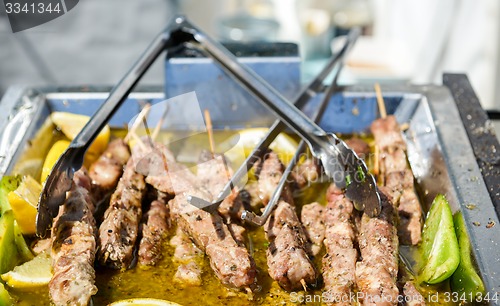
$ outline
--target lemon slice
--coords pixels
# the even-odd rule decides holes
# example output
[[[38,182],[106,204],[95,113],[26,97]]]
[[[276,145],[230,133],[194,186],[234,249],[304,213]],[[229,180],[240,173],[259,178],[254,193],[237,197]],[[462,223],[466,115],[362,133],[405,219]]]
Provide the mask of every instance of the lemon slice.
[[[41,177],[40,182],[44,182],[50,173],[55,164],[58,160],[61,155],[63,154],[70,144],[70,141],[66,140],[59,140],[52,146],[47,155],[43,164]]]
[[[91,118],[88,116],[64,112],[55,112],[51,114],[51,118],[55,125],[63,132],[65,136],[72,140],[76,137],[81,130],[87,123]],[[89,148],[87,152],[93,152],[99,154],[103,152],[106,148],[108,144],[110,137],[110,129],[108,125],[106,125],[99,134]]]
[[[16,288],[33,288],[47,285],[52,277],[51,264],[51,256],[45,253],[41,253],[33,259],[21,265],[16,267],[11,271],[1,275],[2,280],[4,280],[9,287]]]
[[[156,299],[150,298],[131,298],[133,299],[128,299],[115,302],[112,303],[107,306],[124,306],[131,305],[150,306],[180,306],[182,305],[176,303],[165,300]]]
[[[20,229],[23,234],[28,235],[35,234],[36,230],[36,225],[35,225],[38,201],[41,191],[41,186],[35,179],[30,176],[24,176],[20,184],[17,189],[8,193],[8,200]]]
[[[218,147],[223,148],[228,148],[228,143],[232,143],[234,147],[224,152],[226,157],[233,163],[238,165],[241,164],[257,145],[266,135],[268,131],[268,128],[251,128],[240,131],[238,135],[231,138],[225,142],[220,144]],[[298,145],[297,141],[290,136],[284,133],[280,133],[272,143],[269,148],[276,152],[283,163],[288,164],[291,160],[297,149]],[[243,151],[245,156],[241,156],[241,151]],[[240,147],[240,151],[236,149]],[[239,139],[236,138],[239,136]]]
[[[15,174],[22,175],[20,176],[29,175],[34,178],[39,178],[41,175],[41,170],[43,166],[44,159],[42,158],[34,158],[32,159],[28,159],[21,161],[15,165],[13,172]]]

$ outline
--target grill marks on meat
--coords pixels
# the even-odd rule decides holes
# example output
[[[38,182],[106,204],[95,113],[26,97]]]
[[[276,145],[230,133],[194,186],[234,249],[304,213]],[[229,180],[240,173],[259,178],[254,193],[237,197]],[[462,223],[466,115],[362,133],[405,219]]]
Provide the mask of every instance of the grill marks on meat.
[[[360,232],[358,238],[362,260],[356,264],[356,280],[359,291],[363,294],[362,305],[397,305],[397,299],[399,292],[396,284],[396,280],[398,272],[398,248],[399,246],[397,232],[395,224],[397,216],[396,211],[391,202],[382,190],[380,193],[382,205],[382,209],[379,217],[371,218],[365,214],[362,216]]]
[[[356,281],[356,262],[358,254],[355,244],[356,238],[356,233],[354,221],[354,207],[352,202],[346,198],[340,189],[331,184],[327,192],[327,198],[328,202],[324,212],[325,234],[324,244],[326,249],[326,253],[323,259],[323,277],[326,291],[329,299],[337,305],[351,305],[350,300],[354,295],[353,291]]]
[[[240,288],[254,284],[256,275],[256,267],[246,248],[238,244],[233,237],[227,226],[219,214],[213,214],[197,208],[188,203],[185,194],[178,194],[173,200],[169,201],[171,212],[175,215],[178,226],[191,237],[196,246],[205,252],[209,258],[211,266],[216,275],[224,285],[231,287]],[[194,189],[188,193],[209,200],[213,199],[200,189]]]
[[[263,159],[255,164],[255,173],[258,178],[257,187],[257,191],[258,197],[264,205],[267,205],[275,190],[281,178],[285,168],[278,156],[275,152],[269,150],[264,155]],[[287,185],[283,191],[281,197],[286,201],[290,203],[293,201],[290,190]]]
[[[316,202],[310,204],[304,205],[301,212],[301,220],[304,227],[305,232],[308,239],[308,251],[310,255],[315,256],[321,251],[323,243],[325,236],[325,224],[323,218],[325,207]]]
[[[371,130],[380,149],[380,156],[381,174],[385,186],[389,188],[388,193],[393,197],[393,201],[398,208],[398,212],[400,221],[398,225],[398,233],[401,244],[411,245],[415,245],[419,243],[421,239],[422,219],[422,209],[415,191],[412,172],[408,165],[406,155],[406,145],[402,137],[400,128],[394,116],[389,116],[383,119],[378,119],[373,122],[371,126]]]
[[[269,246],[266,252],[269,275],[285,289],[289,291],[303,287],[303,281],[307,284],[315,284],[317,276],[315,268],[308,255],[306,249],[307,239],[302,225],[292,204],[292,199],[286,187],[281,198],[274,211],[264,226]],[[276,153],[270,151],[265,157],[264,161],[260,164],[259,175],[259,190],[265,203],[268,201],[275,189],[283,173],[284,166],[279,159]]]
[[[168,222],[169,216],[169,212],[168,208],[163,200],[159,199],[151,202],[149,210],[144,214],[142,226],[142,237],[139,244],[138,256],[140,265],[155,265],[162,257],[162,243],[166,237],[169,226]]]
[[[49,283],[50,298],[55,305],[88,305],[92,295],[96,294],[98,288],[94,285],[95,277],[94,264],[96,245],[95,233],[96,229],[95,221],[93,216],[94,206],[92,198],[90,194],[91,182],[85,169],[81,169],[74,174],[73,183],[65,202],[60,208],[52,229],[52,258],[53,276]]]
[[[124,173],[118,184],[118,185],[110,200],[110,205],[104,215],[104,220],[99,228],[99,244],[98,259],[101,264],[117,269],[124,269],[128,268],[132,261],[134,248],[138,235],[139,225],[142,215],[142,210],[141,203],[146,191],[146,185],[144,181],[144,176],[135,172],[134,167],[133,159],[129,159],[125,168]]]
[[[128,145],[124,141],[123,139],[115,139],[109,143],[108,147],[91,167],[89,173],[92,183],[92,191],[96,200],[103,199],[106,195],[114,190],[119,180],[122,175],[124,166],[130,158],[130,153]]]
[[[278,204],[276,209],[264,226],[269,245],[266,252],[269,275],[278,282],[280,286],[289,291],[302,288],[304,282],[307,284],[316,284],[316,271],[314,266],[308,256],[306,249],[307,239],[300,222],[295,211],[295,207],[282,200]]]
[[[201,265],[203,258],[203,252],[197,248],[185,233],[179,228],[178,228],[175,236],[171,239],[170,244],[175,247],[175,251],[172,260],[179,265],[174,276],[174,281],[179,283],[184,286],[201,286],[202,282],[202,270]]]
[[[228,167],[223,155],[214,155],[210,152],[205,150],[201,153],[197,167],[197,177],[201,180],[201,185],[210,191],[211,195],[215,198],[217,197],[219,192],[224,188],[225,184],[229,181],[233,171]],[[219,214],[225,219],[226,223],[241,221],[241,215],[244,209],[244,201],[240,198],[239,191],[235,187],[229,196],[224,199],[218,208]]]

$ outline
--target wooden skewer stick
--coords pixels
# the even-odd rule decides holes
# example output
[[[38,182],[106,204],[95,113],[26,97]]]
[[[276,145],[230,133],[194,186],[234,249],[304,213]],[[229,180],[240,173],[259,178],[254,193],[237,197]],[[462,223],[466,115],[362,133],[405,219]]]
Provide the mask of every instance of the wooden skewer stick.
[[[309,291],[307,289],[307,285],[304,279],[301,279],[300,282],[302,284],[304,291],[308,292],[306,291]]]
[[[375,89],[377,100],[379,111],[382,119],[387,117],[387,113],[384,101],[382,95],[379,83],[375,83],[374,87]]]
[[[381,172],[380,171],[379,149],[378,145],[375,144],[374,149],[374,159],[373,174],[377,175]]]
[[[132,137],[137,140],[138,139],[142,145],[144,145],[140,139],[139,137],[134,137],[137,136],[136,131],[139,126],[144,119],[149,113],[151,106],[148,102],[141,111],[132,125],[131,129],[128,132],[124,139],[125,142],[127,142],[131,139],[129,138]]]
[[[213,128],[211,118],[208,109],[205,109],[204,114],[207,130],[209,141],[210,146],[210,150],[213,156],[215,155],[215,145],[213,135]]]
[[[151,135],[152,140],[154,141],[157,137],[160,131],[166,116],[169,110],[169,106],[167,104],[165,108],[165,109],[159,121],[155,127],[152,134]]]

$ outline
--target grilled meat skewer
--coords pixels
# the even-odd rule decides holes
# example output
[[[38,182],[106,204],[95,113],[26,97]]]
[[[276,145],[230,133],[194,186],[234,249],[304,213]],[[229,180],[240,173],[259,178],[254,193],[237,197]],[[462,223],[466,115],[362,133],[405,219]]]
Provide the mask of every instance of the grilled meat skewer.
[[[99,242],[98,259],[101,264],[117,269],[127,269],[131,263],[133,258],[133,253],[139,230],[139,225],[142,215],[142,200],[146,191],[146,185],[144,181],[144,176],[135,172],[133,158],[128,161],[123,174],[114,193],[111,198],[109,206],[104,215],[104,219],[99,228]]]
[[[398,208],[399,219],[398,232],[401,244],[410,245],[415,245],[419,243],[421,239],[422,221],[422,209],[420,204],[414,187],[413,174],[407,162],[406,153],[406,144],[402,136],[400,128],[394,116],[387,116],[386,118],[378,119],[373,122],[371,126],[371,130],[375,138],[377,145],[380,149],[380,161],[381,175],[384,182],[384,186],[388,187],[394,202]]]
[[[323,277],[326,295],[331,303],[337,305],[352,305],[354,294],[353,290],[356,282],[355,272],[358,253],[355,245],[356,237],[356,232],[354,219],[355,210],[352,202],[346,198],[342,191],[332,183],[327,190],[327,205],[323,214],[325,227],[324,242],[326,253],[322,261]]]
[[[215,154],[215,155],[206,150],[201,153],[197,167],[197,176],[201,181],[202,186],[209,190],[213,197],[217,197],[220,190],[222,190],[232,174],[232,170],[228,167],[223,155]],[[241,215],[244,210],[243,201],[240,197],[238,189],[234,188],[229,196],[224,199],[218,208],[219,214],[225,219],[226,223],[237,222],[241,222]]]
[[[191,205],[186,198],[186,193],[178,195],[168,203],[179,227],[192,238],[197,247],[204,251],[210,259],[210,264],[216,275],[224,285],[231,287],[240,288],[246,287],[254,284],[256,275],[256,267],[246,248],[237,243],[221,217],[216,213],[212,214]],[[194,187],[188,193],[210,201],[213,198],[198,188]]]
[[[275,210],[265,224],[264,228],[269,245],[267,251],[267,260],[269,275],[280,284],[280,286],[289,291],[296,289],[301,288],[306,284],[315,284],[317,277],[316,270],[307,253],[306,249],[307,239],[302,224],[297,215],[289,189],[285,186],[282,197]],[[269,151],[264,157],[263,161],[257,165],[258,184],[260,193],[260,198],[268,202],[283,173],[284,167],[278,156],[275,152]]]
[[[114,190],[119,180],[123,173],[123,168],[130,157],[130,152],[128,146],[121,137],[110,142],[108,146],[95,163],[91,165],[89,173],[92,183],[92,192],[96,202],[106,197],[106,195]]]
[[[380,194],[382,203],[382,209],[379,217],[371,218],[365,214],[362,216],[360,231],[358,239],[362,260],[356,264],[356,277],[358,289],[362,294],[362,300],[360,301],[362,305],[397,305],[399,291],[397,287],[396,282],[398,271],[398,249],[399,245],[396,226],[397,214],[396,209],[387,195],[387,190],[381,186]]]
[[[196,176],[191,173],[186,167],[176,162],[168,149],[158,144],[150,144],[151,148],[138,153],[136,162],[138,171],[146,175],[146,182],[151,184],[154,188],[176,197],[169,201],[169,207],[173,218],[181,229],[191,238],[198,248],[205,252],[209,258],[212,269],[224,285],[237,288],[247,287],[254,284],[256,275],[256,269],[255,264],[245,248],[236,242],[220,215],[216,213],[212,214],[189,204],[186,197],[189,194],[211,201],[213,197],[201,184]]]
[[[323,243],[325,236],[325,223],[323,218],[325,207],[318,203],[316,202],[310,204],[304,205],[301,212],[301,220],[304,227],[305,232],[309,242],[308,247],[308,251],[311,256],[315,256],[321,251]]]
[[[74,174],[72,186],[67,195],[66,201],[60,208],[52,229],[52,257],[53,275],[49,283],[50,298],[55,305],[88,305],[92,295],[96,294],[94,263],[96,248],[96,227],[93,215],[94,205],[90,192],[91,182],[86,170],[82,168]]]
[[[169,226],[169,211],[168,207],[161,197],[160,198],[152,201],[147,212],[144,213],[141,229],[142,236],[139,243],[138,256],[139,263],[144,266],[154,266],[162,257],[162,243],[166,237]]]

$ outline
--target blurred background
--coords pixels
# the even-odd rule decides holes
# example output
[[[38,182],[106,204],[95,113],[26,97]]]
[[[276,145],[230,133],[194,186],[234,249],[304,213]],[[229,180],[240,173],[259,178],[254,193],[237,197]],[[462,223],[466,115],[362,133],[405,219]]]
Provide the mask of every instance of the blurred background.
[[[328,1],[310,0],[215,0],[211,1],[179,0],[83,0],[72,10],[60,18],[34,28],[13,34],[10,28],[4,7],[0,7],[0,96],[12,84],[41,85],[104,84],[111,85],[116,83],[159,31],[163,28],[175,13],[185,13],[192,21],[214,37],[224,41],[250,41],[257,40],[299,42],[303,61],[302,78],[304,82],[318,70],[330,54],[336,37],[346,33],[350,27],[359,26],[363,27],[363,35],[357,43],[348,60],[347,66],[340,79],[340,83],[381,82],[441,83],[442,71],[467,73],[485,110],[500,111],[500,1],[496,0],[332,0]],[[143,84],[163,84],[163,64],[159,60],[145,77]]]

